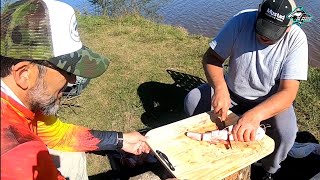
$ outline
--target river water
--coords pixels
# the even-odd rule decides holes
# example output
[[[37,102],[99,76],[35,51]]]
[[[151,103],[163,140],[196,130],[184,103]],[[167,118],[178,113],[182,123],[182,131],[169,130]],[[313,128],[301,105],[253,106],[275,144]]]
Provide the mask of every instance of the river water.
[[[242,10],[252,8],[256,9],[261,0],[184,0],[167,0],[167,3],[161,5],[157,13],[163,17],[163,23],[186,28],[191,34],[203,35],[211,38],[215,36],[223,26],[233,15]],[[309,64],[316,67],[320,67],[320,0],[296,0],[297,6],[302,6],[306,12],[312,15],[312,22],[307,22],[302,25],[302,28],[305,32],[307,36],[309,45]],[[96,11],[96,7],[90,4],[88,0],[62,0],[82,12],[91,12]],[[164,0],[154,0],[159,2]]]
[[[193,34],[200,34],[209,37],[214,37],[228,20],[235,14],[242,10],[251,8],[256,9],[261,0],[239,1],[241,0],[172,0],[159,9],[159,13],[164,16],[164,23],[183,27]],[[305,32],[307,36],[309,45],[309,64],[313,66],[320,67],[320,18],[319,20],[320,12],[320,0],[295,0],[297,6],[302,6],[307,13],[311,14],[313,18],[311,22],[307,22],[302,25],[302,28]]]

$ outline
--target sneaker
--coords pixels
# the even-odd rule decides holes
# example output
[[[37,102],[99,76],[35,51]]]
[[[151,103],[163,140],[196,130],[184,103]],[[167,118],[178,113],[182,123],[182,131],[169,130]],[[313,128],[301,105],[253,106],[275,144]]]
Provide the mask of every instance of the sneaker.
[[[261,167],[263,166],[257,166],[253,165],[252,167],[251,165],[251,172],[250,179],[253,180],[273,180],[275,178],[274,175],[275,174],[272,174],[266,171]]]
[[[66,88],[63,92],[63,95],[68,97],[68,98],[76,96],[79,96],[84,88],[89,84],[90,80],[90,79],[77,76],[76,77],[76,83],[74,84],[70,84],[69,82]]]
[[[264,176],[263,174],[262,180],[273,180],[272,175],[274,175],[268,172],[265,172]]]

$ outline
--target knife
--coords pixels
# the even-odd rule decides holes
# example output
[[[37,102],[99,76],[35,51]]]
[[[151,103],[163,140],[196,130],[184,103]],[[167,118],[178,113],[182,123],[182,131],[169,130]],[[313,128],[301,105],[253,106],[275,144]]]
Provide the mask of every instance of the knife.
[[[227,144],[227,149],[231,148],[232,150],[232,147],[230,139],[230,128],[229,130],[230,126],[228,126],[228,128],[226,125],[225,121],[222,121],[222,123],[225,129],[226,127],[227,127],[227,132],[228,132],[227,140],[228,146]]]

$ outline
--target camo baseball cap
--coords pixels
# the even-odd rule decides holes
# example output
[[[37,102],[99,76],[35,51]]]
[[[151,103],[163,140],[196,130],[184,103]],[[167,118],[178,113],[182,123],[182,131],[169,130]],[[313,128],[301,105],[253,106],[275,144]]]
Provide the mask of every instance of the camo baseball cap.
[[[82,43],[77,28],[77,23],[74,9],[66,3],[54,0],[22,0],[12,4],[1,13],[1,56],[3,56],[15,59],[28,60],[46,60],[58,67],[68,72],[81,77],[92,78],[100,76],[107,68],[109,64],[109,60],[86,47]]]

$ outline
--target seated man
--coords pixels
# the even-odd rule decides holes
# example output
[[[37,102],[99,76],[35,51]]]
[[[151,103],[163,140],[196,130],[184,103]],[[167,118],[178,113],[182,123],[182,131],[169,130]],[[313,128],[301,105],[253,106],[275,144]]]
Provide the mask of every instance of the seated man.
[[[296,7],[295,3],[291,0],[264,0],[260,5],[258,10],[245,10],[234,16],[223,28],[217,36],[210,42],[210,46],[203,58],[203,65],[208,83],[190,91],[185,100],[185,110],[188,115],[193,115],[208,111],[213,108],[214,112],[220,116],[222,121],[226,119],[229,108],[241,117],[235,126],[232,131],[233,136],[236,141],[251,141],[255,139],[256,132],[261,123],[270,124],[271,128],[267,129],[267,133],[275,142],[275,148],[274,152],[262,160],[262,166],[266,172],[264,178],[271,179],[271,175],[275,173],[280,167],[280,163],[285,159],[295,140],[297,129],[297,121],[292,104],[298,92],[300,80],[306,80],[308,67],[308,45],[306,36],[302,29],[285,16],[292,12]],[[229,66],[225,77],[222,65],[229,58]]]
[[[100,131],[61,122],[56,116],[63,93],[68,83],[75,83],[77,76],[89,78],[95,78],[104,73],[109,63],[107,59],[93,52],[81,43],[77,29],[77,23],[73,8],[62,2],[50,0],[25,0],[16,2],[7,8],[1,15],[1,179],[88,179],[85,169],[86,165],[71,161],[65,163],[60,151],[79,152],[120,149],[133,154],[149,153],[150,148],[145,144],[146,138],[137,132],[126,133],[111,131]],[[49,151],[60,156],[60,163],[55,164],[49,153],[48,148],[55,149]],[[70,174],[62,174],[57,170],[57,166],[75,170]],[[63,157],[71,157],[71,154],[67,154]]]

